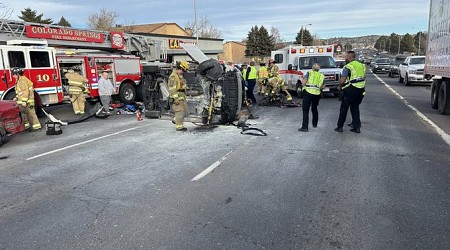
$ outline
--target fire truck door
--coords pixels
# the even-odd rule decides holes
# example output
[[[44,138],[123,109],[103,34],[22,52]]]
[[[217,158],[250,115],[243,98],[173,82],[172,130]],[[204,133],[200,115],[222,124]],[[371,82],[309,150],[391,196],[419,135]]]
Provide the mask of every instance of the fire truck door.
[[[62,98],[62,90],[59,78],[59,74],[55,70],[56,67],[53,52],[51,49],[26,49],[27,55],[29,61],[28,63],[30,66],[29,74],[29,78],[34,84],[35,89],[39,94],[42,98],[45,104],[49,104],[58,103]]]
[[[9,87],[11,78],[10,71],[6,71],[4,58],[2,53],[2,49],[0,49],[0,100],[2,100],[5,92]]]
[[[15,83],[11,74],[11,69],[16,67],[24,69],[26,75],[28,74],[26,62],[25,57],[25,49],[21,47],[5,47],[7,48],[2,48],[0,52],[2,60],[1,61],[3,69],[1,70],[0,77],[1,81],[0,88],[0,93],[10,88],[15,85]],[[2,99],[7,98],[2,94]]]

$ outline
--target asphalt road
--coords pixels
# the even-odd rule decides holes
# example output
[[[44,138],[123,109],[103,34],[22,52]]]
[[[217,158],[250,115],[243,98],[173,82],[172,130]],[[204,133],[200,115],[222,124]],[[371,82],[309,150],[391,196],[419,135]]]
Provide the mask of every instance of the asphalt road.
[[[450,147],[431,126],[372,74],[368,73],[367,94],[361,106],[362,120],[361,134],[351,133],[347,127],[342,134],[335,132],[339,106],[338,100],[331,97],[321,99],[319,107],[319,126],[306,133],[297,131],[301,122],[301,108],[257,107],[255,112],[261,119],[250,121],[251,125],[264,130],[269,136],[241,135],[239,130],[231,125],[207,129],[187,123],[189,131],[185,133],[175,131],[170,121],[145,119],[139,123],[133,115],[114,115],[105,120],[95,119],[63,127],[63,135],[48,136],[42,131],[16,135],[0,148],[0,249],[297,249],[450,249],[450,215]],[[449,133],[450,117],[437,115],[437,111],[429,109],[429,90],[424,86],[405,87],[383,74],[379,78],[395,90],[440,128]],[[215,170],[199,176],[208,166]]]

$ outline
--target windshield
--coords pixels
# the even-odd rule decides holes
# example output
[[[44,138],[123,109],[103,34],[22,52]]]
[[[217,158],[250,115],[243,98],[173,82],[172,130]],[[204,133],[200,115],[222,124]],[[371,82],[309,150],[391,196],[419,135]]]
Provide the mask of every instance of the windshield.
[[[321,68],[336,68],[335,62],[334,61],[332,57],[328,56],[312,56],[308,57],[300,57],[299,60],[299,69],[311,69],[313,64],[317,63],[319,64]]]
[[[411,58],[410,63],[411,64],[425,64],[425,58]]]
[[[390,63],[390,60],[386,58],[384,59],[378,59],[377,58],[376,63],[388,63],[386,64]]]

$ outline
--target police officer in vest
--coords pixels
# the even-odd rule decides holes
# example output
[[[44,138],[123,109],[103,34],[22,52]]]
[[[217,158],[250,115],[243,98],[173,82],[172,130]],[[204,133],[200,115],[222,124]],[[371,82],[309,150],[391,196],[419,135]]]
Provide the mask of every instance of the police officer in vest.
[[[255,85],[256,85],[257,77],[257,69],[254,67],[255,63],[253,60],[243,73],[245,75],[243,75],[245,83],[247,98],[251,100],[253,104],[256,104],[257,102],[255,97],[253,93]]]
[[[366,77],[365,75],[366,69],[365,65],[356,60],[355,59],[355,51],[348,51],[346,54],[345,59],[347,63],[343,69],[342,75],[339,81],[343,94],[340,108],[340,112],[339,117],[335,131],[339,132],[343,132],[343,128],[349,107],[352,117],[353,128],[350,131],[357,133],[360,133],[360,129],[361,125],[360,116],[359,105],[361,104],[365,91]]]
[[[172,72],[170,76],[168,81],[169,89],[169,93],[170,97],[173,102],[172,105],[172,109],[174,113],[174,118],[173,120],[175,124],[176,131],[188,131],[183,125],[185,116],[187,115],[188,109],[186,98],[186,81],[183,76],[188,69],[188,64],[184,61],[180,61],[182,62],[177,62],[176,67]]]
[[[321,91],[323,86],[324,78],[325,78],[324,74],[319,72],[320,68],[319,64],[315,63],[310,71],[306,74],[302,84],[303,99],[302,104],[303,118],[302,127],[298,129],[299,131],[306,132],[308,131],[309,119],[309,111],[311,106],[312,116],[312,122],[313,128],[316,128],[318,124],[318,111],[317,107],[321,96]]]
[[[19,106],[20,110],[23,115],[24,123],[26,129],[30,128],[30,122],[31,124],[31,129],[36,130],[41,129],[41,125],[38,119],[35,111],[35,107],[34,90],[33,84],[25,75],[24,77],[24,72],[22,68],[13,68],[11,71],[16,82],[16,89],[15,87],[16,95],[15,100]]]

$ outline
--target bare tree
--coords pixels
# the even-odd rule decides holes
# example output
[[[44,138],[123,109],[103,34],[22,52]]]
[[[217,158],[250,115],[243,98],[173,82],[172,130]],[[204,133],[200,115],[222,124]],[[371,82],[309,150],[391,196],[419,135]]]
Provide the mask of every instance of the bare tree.
[[[0,3],[0,19],[6,19],[10,18],[11,15],[13,11],[13,9],[7,6],[2,3]]]
[[[195,27],[195,21],[193,22],[189,22],[185,25],[185,29],[191,36],[195,36],[196,35],[196,31],[198,31],[198,37],[209,38],[220,38],[222,35],[219,29],[211,24],[208,19],[207,16],[202,16],[197,22],[197,27]]]
[[[118,16],[116,12],[107,10],[102,8],[98,13],[94,13],[89,16],[87,24],[89,29],[106,30],[112,30],[116,25],[117,18]]]
[[[270,30],[270,36],[274,44],[277,44],[285,42],[284,39],[281,34],[277,28],[272,26]]]

